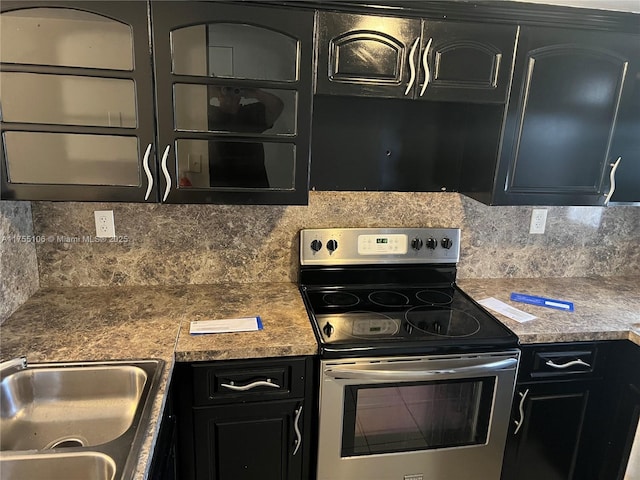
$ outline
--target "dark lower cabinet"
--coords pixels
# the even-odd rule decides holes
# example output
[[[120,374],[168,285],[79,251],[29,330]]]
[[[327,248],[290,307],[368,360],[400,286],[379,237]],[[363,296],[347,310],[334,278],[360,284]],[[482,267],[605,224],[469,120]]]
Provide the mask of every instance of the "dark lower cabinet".
[[[594,479],[601,462],[601,456],[596,448],[603,432],[602,406],[606,391],[605,384],[605,375],[610,344],[606,342],[558,344],[524,346],[512,410],[512,422],[509,429],[501,480],[579,480]]]
[[[593,399],[598,395],[594,393],[599,386],[597,382],[558,382],[560,383],[523,385],[516,390],[514,409],[517,421],[523,423],[516,433],[516,426],[511,430],[507,453],[510,461],[506,465],[502,475],[503,480],[560,480],[583,479],[578,459],[583,433],[586,433],[586,422],[593,413]],[[520,406],[523,412],[520,416]]]
[[[148,478],[151,480],[177,480],[176,472],[177,460],[176,455],[177,431],[176,418],[173,406],[173,393],[170,387],[163,415],[162,416],[161,424],[153,455],[153,459]]]
[[[599,480],[622,480],[625,475],[640,417],[640,346],[624,340],[619,346],[614,353],[610,369],[612,373],[608,382],[607,388],[609,397],[605,408],[613,414],[607,424],[607,433],[604,438],[605,444],[600,447],[605,453]]]
[[[311,452],[316,450],[312,440],[312,413],[315,408],[313,357],[293,357],[256,360],[237,360],[218,362],[177,363],[174,373],[174,389],[178,426],[178,478],[186,480],[298,480],[310,478]]]
[[[196,464],[196,477],[219,480],[283,480],[300,478],[302,463],[302,438],[296,436],[296,425],[300,431],[300,425],[303,401],[260,402],[252,404],[232,405],[213,407],[200,407],[194,409],[194,428]]]

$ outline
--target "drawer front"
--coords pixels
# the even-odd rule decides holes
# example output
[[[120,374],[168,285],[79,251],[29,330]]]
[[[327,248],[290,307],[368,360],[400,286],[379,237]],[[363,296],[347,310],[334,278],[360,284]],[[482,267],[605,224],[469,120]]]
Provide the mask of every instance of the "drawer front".
[[[300,398],[304,396],[305,374],[305,359],[275,359],[261,362],[253,361],[233,361],[221,363],[211,363],[193,364],[194,400],[194,405],[207,405],[251,401],[259,401],[292,398]]]
[[[518,382],[523,382],[548,379],[591,378],[600,377],[603,373],[609,345],[607,342],[577,342],[579,343],[548,344],[522,347],[522,358]]]

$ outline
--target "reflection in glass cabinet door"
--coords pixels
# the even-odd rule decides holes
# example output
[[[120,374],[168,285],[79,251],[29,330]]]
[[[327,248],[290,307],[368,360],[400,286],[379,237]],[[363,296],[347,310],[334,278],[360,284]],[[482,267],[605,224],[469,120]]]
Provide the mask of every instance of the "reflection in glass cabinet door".
[[[239,23],[211,23],[179,28],[171,32],[172,60],[172,71],[176,74],[241,79],[283,81],[292,82],[298,80],[298,59],[299,55],[298,40],[267,28]]]
[[[204,140],[178,139],[177,144],[178,169],[182,187],[213,188],[290,190],[294,189],[295,173],[295,145],[291,143],[262,142],[258,141]]]

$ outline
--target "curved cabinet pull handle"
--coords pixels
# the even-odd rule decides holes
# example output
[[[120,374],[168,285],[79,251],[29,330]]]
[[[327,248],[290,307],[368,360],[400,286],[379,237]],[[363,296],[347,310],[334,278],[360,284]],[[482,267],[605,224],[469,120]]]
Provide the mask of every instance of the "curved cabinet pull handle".
[[[523,424],[524,420],[524,403],[529,392],[529,388],[523,392],[519,392],[521,399],[518,406],[519,412],[519,416],[520,416],[519,420],[514,420],[516,427],[515,432],[514,430],[514,435],[517,435]]]
[[[585,366],[590,368],[592,366],[590,364],[580,359],[576,359],[563,364],[557,364],[552,361],[553,360],[547,360],[549,361],[545,362],[546,365],[556,369],[565,369],[572,366],[579,365]]]
[[[293,453],[293,457],[297,454],[300,448],[302,441],[302,435],[299,426],[299,422],[302,412],[303,408],[302,405],[295,411],[294,429],[296,434],[295,447]]]
[[[251,383],[244,385],[235,385],[232,381],[228,383],[221,383],[220,386],[234,391],[247,391],[260,386],[276,388],[281,388],[279,385],[271,381],[271,379],[267,379],[264,381],[255,381]]]
[[[616,171],[621,161],[621,157],[618,157],[615,163],[611,163],[610,166],[612,167],[610,173],[610,191],[605,195],[605,199],[604,203],[605,207],[609,202],[615,191],[616,186],[615,177]]]
[[[414,56],[415,52],[420,40],[420,37],[417,37],[414,42],[410,50],[409,56],[410,78],[405,91],[404,94],[406,96],[412,88],[416,78],[416,69]]]
[[[153,182],[153,177],[149,168],[149,158],[151,150],[152,144],[150,143],[147,148],[144,155],[143,160],[143,168],[146,175],[148,183],[147,188],[145,195],[144,200],[148,200],[150,194],[152,190],[154,181]]]
[[[429,83],[431,79],[431,74],[428,62],[428,53],[430,49],[432,44],[433,38],[430,38],[425,48],[423,53],[422,60],[423,67],[425,74],[425,79],[420,92],[420,96],[423,96]]]
[[[165,177],[166,183],[165,192],[162,200],[163,202],[167,199],[169,192],[171,188],[171,177],[168,171],[167,166],[167,160],[170,149],[170,145],[167,146],[163,154],[161,165],[162,170]]]

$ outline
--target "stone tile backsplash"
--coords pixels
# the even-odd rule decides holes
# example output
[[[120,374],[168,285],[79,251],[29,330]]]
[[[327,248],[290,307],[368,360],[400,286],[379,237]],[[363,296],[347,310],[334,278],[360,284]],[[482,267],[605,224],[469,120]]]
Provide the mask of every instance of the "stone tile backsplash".
[[[39,281],[38,268],[32,222],[31,206],[29,202],[3,201],[0,204],[0,324],[7,318],[39,288]]]
[[[154,204],[32,202],[34,233],[48,240],[36,245],[41,286],[159,285],[296,281],[298,261],[298,231],[303,228],[396,226],[415,227],[460,227],[462,231],[461,259],[458,277],[552,277],[632,275],[640,274],[640,210],[636,207],[548,207],[547,229],[544,235],[528,234],[532,207],[489,207],[456,193],[336,192],[310,192],[309,206],[160,205]],[[114,210],[117,237],[115,242],[88,242],[95,233],[93,210]]]

